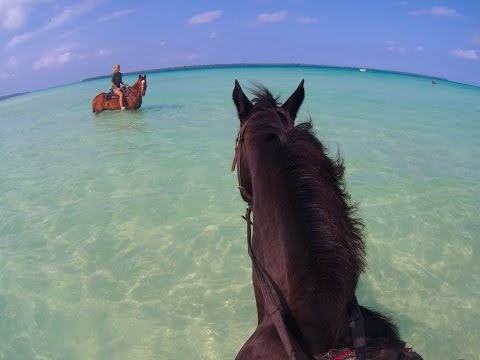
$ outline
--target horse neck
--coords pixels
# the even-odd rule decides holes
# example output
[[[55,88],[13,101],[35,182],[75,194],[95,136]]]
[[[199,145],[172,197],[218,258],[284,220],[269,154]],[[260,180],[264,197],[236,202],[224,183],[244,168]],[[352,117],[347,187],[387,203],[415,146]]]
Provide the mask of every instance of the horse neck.
[[[134,83],[135,84],[130,87],[133,88],[137,90],[140,90],[141,88],[142,79],[139,79]]]
[[[356,259],[349,259],[349,251],[343,248],[350,239],[341,238],[345,233],[339,234],[335,231],[349,221],[349,217],[336,219],[335,213],[343,213],[345,204],[332,183],[318,183],[318,166],[312,166],[304,171],[306,176],[317,179],[310,184],[306,183],[300,190],[295,182],[295,172],[290,167],[291,155],[280,139],[271,140],[267,142],[254,138],[246,145],[255,149],[248,154],[253,194],[252,208],[254,216],[253,249],[256,256],[277,285],[298,326],[308,342],[317,346],[313,351],[322,351],[337,345],[335,343],[349,334],[347,322],[347,306],[355,290],[359,269],[351,269],[357,267],[362,267],[362,263]],[[324,154],[317,154],[318,159],[312,157],[311,161],[330,161]],[[310,187],[312,194],[305,194]],[[323,338],[319,338],[318,334],[326,334]],[[320,189],[317,185],[324,185]]]

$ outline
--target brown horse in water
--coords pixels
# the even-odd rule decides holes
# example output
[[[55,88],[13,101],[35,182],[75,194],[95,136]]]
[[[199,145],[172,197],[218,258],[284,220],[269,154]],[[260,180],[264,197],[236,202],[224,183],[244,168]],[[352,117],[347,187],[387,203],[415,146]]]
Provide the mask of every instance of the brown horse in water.
[[[329,158],[325,147],[314,135],[311,122],[294,125],[297,113],[304,99],[303,79],[297,89],[283,105],[265,88],[259,85],[254,91],[255,98],[250,102],[236,80],[233,92],[233,98],[240,122],[232,170],[236,168],[241,196],[248,204],[246,215],[247,227],[248,251],[252,260],[253,284],[257,307],[258,325],[235,359],[312,359],[359,360],[372,359],[393,360],[422,358],[406,346],[399,336],[396,326],[382,314],[358,305],[355,294],[359,277],[365,267],[365,245],[362,235],[363,223],[355,216],[356,208],[351,202],[345,186],[343,161],[339,156],[335,159]],[[254,224],[250,221],[251,211],[254,215]]]
[[[142,103],[142,98],[145,94],[147,89],[147,83],[146,76],[139,75],[138,79],[134,85],[127,87],[124,91],[124,100],[126,101],[128,109],[137,109],[141,107]],[[104,110],[120,110],[119,97],[116,95],[112,96],[112,98],[107,99],[107,93],[103,92],[95,97],[92,101],[92,108],[93,112],[98,113],[102,112]]]

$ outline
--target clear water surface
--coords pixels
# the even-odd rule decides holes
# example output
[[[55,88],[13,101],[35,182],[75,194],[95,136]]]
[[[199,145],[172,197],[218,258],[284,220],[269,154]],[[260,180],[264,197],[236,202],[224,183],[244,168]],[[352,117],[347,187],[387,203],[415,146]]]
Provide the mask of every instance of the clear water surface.
[[[404,339],[427,359],[475,359],[478,353],[480,313],[480,215],[480,89],[444,81],[433,84],[427,79],[393,74],[334,69],[290,68],[242,68],[195,70],[148,74],[148,89],[142,108],[136,112],[105,112],[97,116],[91,113],[91,98],[108,87],[108,80],[97,80],[40,91],[0,102],[0,359],[232,359],[255,327],[256,313],[251,284],[250,261],[246,251],[244,222],[240,217],[245,207],[236,188],[236,175],[229,172],[238,122],[231,98],[234,78],[247,88],[249,79],[259,81],[286,99],[304,77],[307,96],[298,119],[312,119],[320,139],[336,154],[338,148],[346,160],[348,188],[366,224],[369,269],[361,280],[358,295],[360,303],[383,311],[397,321]],[[134,75],[125,79],[133,85]]]

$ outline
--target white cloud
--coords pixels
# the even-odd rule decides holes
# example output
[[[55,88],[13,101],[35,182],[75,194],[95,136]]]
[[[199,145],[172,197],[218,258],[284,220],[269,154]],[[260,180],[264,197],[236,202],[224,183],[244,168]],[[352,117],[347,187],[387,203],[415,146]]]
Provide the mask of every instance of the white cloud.
[[[28,3],[25,1],[18,1],[0,0],[0,28],[7,30],[14,30],[20,28],[25,22],[27,17],[28,9]]]
[[[415,16],[420,16],[424,15],[433,16],[441,16],[454,17],[459,16],[459,13],[454,9],[449,8],[447,7],[439,6],[435,6],[428,9],[420,9],[409,12],[410,15]]]
[[[296,18],[297,22],[303,24],[315,23],[319,20],[318,19],[313,17],[307,16],[300,16]]]
[[[9,41],[8,41],[5,47],[5,48],[9,49],[14,47],[19,44],[25,42],[29,40],[35,36],[35,33],[31,32],[30,32],[15,36]]]
[[[59,14],[55,16],[44,26],[43,30],[46,31],[56,28],[62,25],[69,20],[72,16],[72,9],[68,8],[64,10]]]
[[[34,31],[15,36],[7,43],[6,48],[12,48],[19,44],[27,41],[31,39],[41,33],[46,32],[61,26],[70,20],[91,10],[100,4],[104,0],[84,0],[84,1],[74,6],[65,8],[65,9],[55,16],[44,26]],[[1,2],[6,0],[0,0]]]
[[[396,41],[388,40],[386,42],[386,50],[390,52],[402,54],[405,54],[407,51],[408,50],[404,47],[397,45]]]
[[[209,34],[209,38],[212,39],[216,38],[217,34],[216,32],[212,32]]]
[[[8,72],[4,71],[0,71],[0,80],[6,80],[14,77],[14,75],[10,72],[14,69],[20,64],[20,60],[14,56],[10,56],[10,57],[4,66],[3,65],[4,70],[9,70]]]
[[[103,16],[97,19],[97,22],[101,22],[108,21],[115,18],[127,15],[133,12],[134,11],[130,9],[127,9],[123,10],[117,11],[109,15]]]
[[[424,49],[423,46],[419,45],[416,47],[416,51],[419,52],[423,52]]]
[[[111,51],[109,50],[103,49],[101,49],[97,51],[96,56],[101,57],[106,57],[110,55],[111,55]]]
[[[259,23],[265,23],[280,22],[286,20],[288,16],[288,12],[286,11],[278,11],[276,12],[259,14],[256,19],[258,24]]]
[[[70,46],[64,46],[57,48],[53,49],[48,52],[44,54],[34,62],[33,67],[34,70],[38,70],[43,68],[56,67],[61,66],[68,63],[73,60],[73,55],[70,49]]]
[[[191,25],[195,25],[202,24],[210,23],[216,20],[222,16],[222,11],[220,10],[216,10],[212,11],[209,11],[197,14],[192,17],[188,19],[187,23]]]
[[[59,36],[63,39],[66,38],[87,28],[87,26],[79,26],[74,28],[73,28],[67,31],[66,31]]]
[[[475,60],[479,59],[479,55],[478,55],[476,50],[471,49],[467,50],[457,49],[455,49],[451,51],[451,55],[461,58],[471,60]]]
[[[91,10],[100,4],[103,0],[84,0],[84,1],[74,6],[69,7],[65,8],[62,12],[52,18],[42,30],[47,31],[58,27],[75,17],[83,14]]]

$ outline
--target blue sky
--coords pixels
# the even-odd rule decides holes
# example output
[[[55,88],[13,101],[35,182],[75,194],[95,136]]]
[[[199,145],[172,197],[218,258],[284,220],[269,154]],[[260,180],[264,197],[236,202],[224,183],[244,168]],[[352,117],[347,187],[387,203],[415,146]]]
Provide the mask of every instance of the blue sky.
[[[367,67],[426,74],[480,86],[480,0],[447,0],[443,1],[399,0],[356,1],[338,0],[253,0],[231,1],[201,0],[148,1],[100,0],[61,1],[47,0],[0,0],[0,95],[23,91],[30,91],[79,81],[85,78],[111,73],[113,64],[120,63],[124,72],[146,69],[188,65],[229,63],[299,63]]]

